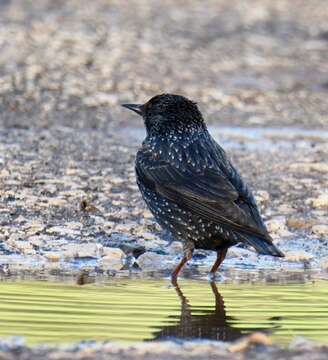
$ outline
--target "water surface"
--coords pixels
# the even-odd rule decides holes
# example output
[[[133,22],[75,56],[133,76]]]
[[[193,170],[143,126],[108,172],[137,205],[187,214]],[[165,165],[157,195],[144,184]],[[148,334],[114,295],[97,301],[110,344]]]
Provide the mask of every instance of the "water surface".
[[[124,342],[173,338],[233,340],[253,331],[264,331],[281,344],[288,344],[294,335],[298,335],[321,341],[328,341],[328,282],[323,280],[301,284],[222,284],[212,285],[205,281],[182,280],[178,289],[170,287],[167,280],[129,280],[119,279],[106,284],[88,284],[81,286],[74,284],[40,281],[0,282],[0,336],[24,336],[28,344],[45,343],[67,343],[85,339],[96,340],[112,340]]]

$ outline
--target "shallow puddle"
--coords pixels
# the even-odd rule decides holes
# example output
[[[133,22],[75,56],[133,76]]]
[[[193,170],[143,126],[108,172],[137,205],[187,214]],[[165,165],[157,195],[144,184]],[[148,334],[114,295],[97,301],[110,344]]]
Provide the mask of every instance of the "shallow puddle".
[[[328,281],[309,282],[302,284],[222,284],[212,285],[204,281],[182,280],[179,289],[171,288],[167,280],[125,280],[121,279],[104,284],[89,284],[81,286],[73,284],[41,281],[0,282],[0,336],[24,336],[28,344],[43,343],[67,343],[85,339],[96,340],[112,340],[126,342],[173,338],[233,340],[251,332],[259,330],[270,334],[275,341],[281,344],[288,344],[293,336],[298,335],[321,341],[328,341]]]

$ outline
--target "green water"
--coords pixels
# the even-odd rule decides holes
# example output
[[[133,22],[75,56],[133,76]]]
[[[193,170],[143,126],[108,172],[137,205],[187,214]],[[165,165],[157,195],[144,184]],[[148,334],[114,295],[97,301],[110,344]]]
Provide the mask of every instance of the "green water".
[[[217,288],[204,281],[181,280],[179,289],[171,288],[167,280],[125,280],[119,279],[106,284],[90,284],[81,286],[73,284],[39,281],[0,282],[0,336],[24,336],[28,344],[45,343],[67,343],[85,339],[130,342],[144,340],[163,339],[169,337],[232,340],[256,330],[266,331],[276,341],[281,344],[287,344],[296,334],[313,339],[328,342],[328,281],[318,281],[313,283],[280,285],[274,284],[217,284]]]

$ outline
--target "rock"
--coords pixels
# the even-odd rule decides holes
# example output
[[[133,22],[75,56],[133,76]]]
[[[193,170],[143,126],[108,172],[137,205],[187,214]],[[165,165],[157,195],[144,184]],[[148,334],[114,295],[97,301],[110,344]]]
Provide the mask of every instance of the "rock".
[[[156,235],[152,234],[154,233],[147,232],[144,232],[140,235],[146,240],[153,240],[157,239]]]
[[[169,253],[173,255],[180,256],[183,254],[183,246],[181,242],[177,241],[173,241],[169,247],[168,250]]]
[[[73,237],[79,234],[81,232],[75,228],[73,228],[73,229],[66,226],[52,226],[46,230],[48,234],[54,235],[69,236]]]
[[[47,205],[60,207],[65,206],[67,205],[67,201],[65,199],[55,198],[49,198],[47,202]]]
[[[99,256],[99,251],[100,253],[102,249],[102,245],[97,244],[93,243],[77,244],[79,243],[70,243],[65,246],[65,250],[63,251],[63,255],[68,258],[75,257],[95,257]]]
[[[35,251],[32,244],[28,241],[22,240],[17,240],[14,245],[16,249],[18,249],[21,253],[26,254],[34,254],[35,252]]]
[[[275,233],[279,233],[286,230],[286,218],[284,217],[276,217],[266,222],[267,227],[269,232]]]
[[[254,195],[257,203],[260,204],[264,204],[268,202],[270,198],[270,194],[266,191],[262,190],[257,190]]]
[[[150,219],[148,218],[153,218],[153,217],[152,213],[148,210],[144,210],[142,214],[144,218]]]
[[[245,351],[249,346],[254,344],[271,345],[272,341],[268,336],[264,334],[259,332],[255,332],[255,333],[241,339],[229,346],[229,351],[233,353]]]
[[[138,241],[140,245],[144,246],[147,251],[159,253],[165,253],[167,252],[167,248],[168,242],[164,240],[157,238],[155,239],[150,241],[142,239],[138,239],[140,240]]]
[[[141,269],[146,270],[153,270],[166,269],[171,266],[167,263],[172,261],[171,257],[167,255],[162,255],[152,252],[147,252],[141,255],[138,257],[137,262]]]
[[[324,235],[328,235],[328,225],[320,224],[316,225],[315,224],[312,228],[312,232],[315,234],[320,236]]]
[[[121,249],[117,248],[103,247],[103,252],[104,256],[100,259],[99,264],[101,267],[107,270],[109,269],[114,270],[119,270],[123,268],[125,259],[126,257],[124,253]]]
[[[311,227],[313,225],[314,221],[313,219],[300,218],[296,217],[289,217],[291,218],[287,219],[286,223],[288,227],[293,228],[307,229]]]
[[[312,207],[321,209],[324,208],[324,209],[328,208],[328,193],[324,193],[317,198],[313,198],[308,200],[307,203],[308,203],[313,206]]]
[[[136,226],[137,225],[133,222],[128,222],[126,223],[122,223],[115,225],[115,231],[125,233],[131,233]]]
[[[314,343],[312,340],[299,336],[295,336],[292,340],[289,346],[289,349],[301,350],[309,350],[314,347]]]
[[[227,253],[226,258],[229,259],[236,258],[240,258],[242,256],[247,256],[251,254],[248,250],[238,247],[231,247]]]
[[[104,246],[102,249],[102,252],[104,256],[108,256],[116,259],[120,259],[125,257],[125,255],[123,251],[121,249],[117,248]]]
[[[283,258],[287,261],[296,262],[304,262],[309,261],[309,260],[314,257],[311,254],[307,253],[304,251],[293,251],[285,253],[285,258]]]
[[[288,215],[294,212],[294,211],[293,207],[288,204],[281,204],[277,209],[277,213],[279,213],[281,215]]]
[[[32,235],[39,233],[40,233],[44,230],[45,226],[44,224],[36,220],[33,220],[29,222],[23,227],[26,232],[26,234],[27,236]]]
[[[60,253],[51,251],[49,252],[47,252],[43,254],[49,261],[54,262],[58,262],[60,259],[61,258]]]

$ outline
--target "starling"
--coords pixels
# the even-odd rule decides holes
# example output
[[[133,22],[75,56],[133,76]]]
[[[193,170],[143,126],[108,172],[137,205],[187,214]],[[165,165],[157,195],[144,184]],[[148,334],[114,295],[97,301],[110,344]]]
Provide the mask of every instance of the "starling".
[[[137,154],[135,167],[138,186],[144,200],[158,223],[172,234],[175,239],[183,243],[184,256],[172,274],[172,281],[175,285],[179,271],[192,256],[194,249],[212,250],[217,252],[217,258],[208,276],[213,279],[218,268],[226,256],[228,248],[239,243],[250,245],[262,254],[283,257],[283,253],[274,245],[259,212],[251,191],[227,157],[225,152],[210,135],[197,104],[180,95],[163,94],[152,97],[146,104],[125,104],[121,105],[143,116],[147,134]]]

